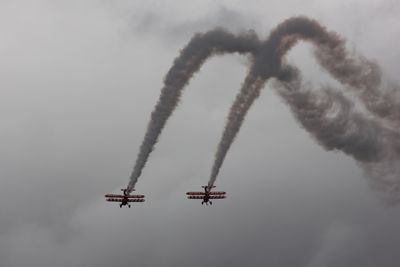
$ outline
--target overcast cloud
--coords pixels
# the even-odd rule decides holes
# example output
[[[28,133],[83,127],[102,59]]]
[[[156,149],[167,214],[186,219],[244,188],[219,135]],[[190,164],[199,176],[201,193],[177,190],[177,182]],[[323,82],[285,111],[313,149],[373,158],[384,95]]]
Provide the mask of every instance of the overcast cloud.
[[[126,186],[152,110],[158,98],[163,79],[174,59],[193,34],[221,26],[235,32],[253,30],[264,38],[277,23],[293,15],[304,15],[314,18],[346,38],[350,46],[381,65],[388,79],[399,83],[400,5],[397,0],[281,1],[74,1],[6,1],[0,1],[0,131],[1,139],[0,164],[0,266],[4,267],[164,266],[264,266],[353,267],[398,266],[400,261],[399,206],[388,207],[368,183],[356,162],[344,154],[324,151],[298,123],[269,84],[251,110],[222,167],[216,186],[228,194],[227,199],[215,202],[212,207],[201,206],[199,202],[186,200],[185,191],[198,189],[207,182],[214,154],[230,106],[247,72],[248,59],[237,54],[211,58],[186,88],[180,105],[169,121],[137,185],[137,191],[146,195],[146,202],[125,210],[105,201],[103,195]],[[302,70],[304,77],[315,82],[338,84],[318,67],[308,45],[300,44],[288,54],[288,61]]]

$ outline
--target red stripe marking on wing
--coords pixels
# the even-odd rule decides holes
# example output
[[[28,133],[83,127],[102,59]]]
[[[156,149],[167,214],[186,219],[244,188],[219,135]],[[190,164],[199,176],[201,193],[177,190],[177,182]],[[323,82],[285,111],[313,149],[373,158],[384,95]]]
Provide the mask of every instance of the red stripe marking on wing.
[[[130,195],[126,197],[130,198],[143,198],[146,196],[142,195]]]
[[[109,198],[107,199],[106,200],[106,201],[115,202],[121,202],[124,200],[121,198]]]
[[[214,192],[210,192],[210,195],[222,195],[226,194],[226,192],[220,191],[216,191]]]
[[[123,198],[124,196],[123,195],[111,194],[106,194],[105,197],[116,198]]]
[[[144,199],[128,199],[128,202],[143,202],[146,200]]]
[[[223,199],[227,197],[224,195],[214,195],[216,196],[211,196],[208,198],[213,199]]]
[[[196,196],[192,195],[187,197],[189,199],[203,199],[203,197],[201,196]]]

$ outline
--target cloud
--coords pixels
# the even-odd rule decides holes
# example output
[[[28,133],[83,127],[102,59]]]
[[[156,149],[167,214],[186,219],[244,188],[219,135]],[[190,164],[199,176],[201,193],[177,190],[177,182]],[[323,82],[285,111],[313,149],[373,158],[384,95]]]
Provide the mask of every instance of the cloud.
[[[365,2],[317,2],[289,1],[281,2],[251,1],[245,5],[241,3],[171,1],[161,7],[141,2],[67,1],[61,2],[1,1],[0,6],[0,31],[2,36],[0,60],[0,133],[2,144],[0,154],[0,265],[7,267],[42,266],[193,266],[205,264],[212,266],[280,266],[305,265],[314,262],[327,262],[338,255],[329,243],[341,244],[344,251],[354,244],[364,243],[356,255],[367,266],[397,266],[400,260],[397,251],[400,239],[396,231],[400,215],[397,208],[376,207],[377,199],[367,187],[357,166],[342,155],[323,152],[294,121],[286,106],[267,88],[253,109],[218,181],[217,187],[228,192],[228,198],[207,208],[185,200],[185,191],[194,189],[204,183],[225,115],[245,73],[243,66],[236,66],[237,58],[221,57],[207,64],[188,87],[175,116],[169,124],[142,178],[138,192],[146,194],[148,202],[129,210],[116,208],[103,200],[103,195],[126,184],[152,108],[155,104],[164,75],[181,48],[192,35],[192,31],[202,31],[220,24],[233,31],[254,28],[267,32],[282,19],[301,12],[321,20],[331,28],[343,34],[360,48],[363,54],[376,58],[392,73],[397,73],[398,63],[394,55],[398,37],[388,33],[397,28],[396,24],[386,25],[384,12],[365,27],[375,6]],[[153,9],[155,26],[150,26],[147,34],[135,30],[136,19]],[[295,65],[299,64],[296,55],[289,55]],[[336,223],[350,227],[342,231]],[[352,254],[341,254],[350,261]],[[265,142],[256,143],[262,136]],[[197,125],[189,123],[193,117]],[[348,232],[350,240],[343,236]],[[296,53],[305,55],[301,49]]]
[[[133,28],[139,33],[148,35],[151,34],[158,34],[167,40],[167,44],[179,40],[191,38],[194,33],[204,32],[216,27],[220,27],[235,33],[244,32],[250,30],[262,30],[262,23],[244,12],[227,6],[222,4],[217,6],[208,11],[199,14],[194,13],[193,16],[185,17],[175,17],[166,15],[164,10],[150,10],[141,14],[135,15],[132,19]]]

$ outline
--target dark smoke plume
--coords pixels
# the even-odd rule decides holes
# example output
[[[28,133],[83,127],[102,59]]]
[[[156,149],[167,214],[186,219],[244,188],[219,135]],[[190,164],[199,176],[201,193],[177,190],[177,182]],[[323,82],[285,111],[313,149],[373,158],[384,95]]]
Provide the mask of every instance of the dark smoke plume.
[[[183,89],[195,72],[199,70],[204,62],[213,55],[227,53],[249,53],[253,61],[246,78],[230,110],[225,128],[216,153],[209,182],[210,187],[214,184],[227,153],[241,127],[246,115],[267,81],[271,78],[278,79],[277,85],[279,94],[289,106],[299,122],[325,149],[341,151],[355,159],[367,173],[373,186],[390,193],[397,201],[400,190],[400,156],[399,128],[400,124],[400,91],[398,86],[384,81],[380,67],[375,63],[353,52],[348,52],[345,40],[335,33],[327,30],[315,20],[304,17],[295,17],[287,20],[277,26],[265,41],[261,42],[253,32],[237,36],[220,29],[216,29],[203,34],[196,34],[175,60],[173,65],[166,76],[159,100],[151,116],[128,187],[129,191],[133,189],[162,130],[179,101]],[[357,110],[353,102],[343,94],[327,85],[316,91],[308,84],[303,83],[298,70],[285,64],[284,58],[287,52],[300,41],[310,41],[313,45],[314,53],[320,66],[342,84],[345,89],[358,97],[365,110],[364,112]]]
[[[329,32],[316,21],[303,17],[295,17],[287,20],[276,27],[254,56],[254,62],[243,84],[240,92],[237,96],[230,110],[225,128],[215,156],[215,160],[213,165],[209,182],[210,187],[214,184],[225,157],[239,130],[248,111],[254,102],[258,97],[265,83],[269,78],[277,76],[281,70],[282,58],[299,40],[308,40],[317,46],[328,46],[333,49],[341,44],[342,40],[334,32]]]
[[[300,77],[293,67],[290,72],[286,67],[286,78],[282,66],[285,54],[300,40],[310,41],[314,46],[314,53],[320,65],[351,92],[358,96],[370,115],[354,112],[353,105],[351,101],[335,91],[327,88],[318,94],[313,91],[293,90],[291,94],[280,93],[289,105],[302,125],[307,130],[327,149],[336,149],[350,155],[356,159],[368,174],[375,186],[385,191],[400,192],[399,173],[400,175],[399,156],[400,150],[398,128],[400,124],[400,90],[396,85],[383,83],[381,71],[378,65],[354,53],[347,52],[344,40],[338,34],[328,31],[316,21],[303,17],[295,17],[285,21],[272,31],[269,37],[255,55],[254,62],[245,81],[230,110],[225,128],[215,156],[215,161],[213,165],[209,182],[210,186],[214,184],[225,157],[237,134],[250,107],[260,94],[261,89],[269,78],[276,77],[284,80],[289,77],[294,80],[285,85],[294,88],[297,82],[299,89],[301,81],[292,77]],[[335,108],[337,113],[334,121],[328,115],[330,108]]]
[[[289,67],[290,74],[280,78],[280,82],[275,82],[278,93],[289,106],[292,112],[303,128],[309,132],[319,144],[327,150],[334,150],[341,151],[355,159],[365,171],[373,186],[386,193],[385,197],[389,200],[395,202],[399,201],[400,185],[400,180],[398,176],[400,172],[400,133],[385,125],[381,119],[369,116],[356,110],[354,103],[339,91],[328,86],[324,86],[318,90],[313,89],[310,83],[303,83],[297,68]]]
[[[384,119],[397,128],[400,126],[400,91],[398,85],[388,82],[383,80],[382,72],[378,64],[367,59],[362,56],[355,53],[351,53],[347,52],[344,41],[334,48],[327,46],[321,46],[315,49],[314,53],[320,65],[342,84],[347,86],[351,90],[360,98],[367,109],[376,116]]]
[[[216,29],[203,34],[196,34],[175,60],[172,66],[166,75],[160,97],[153,111],[142,143],[140,149],[128,186],[128,192],[133,189],[147,161],[149,156],[155,145],[168,119],[178,104],[183,89],[190,79],[201,67],[207,58],[213,55],[227,53],[247,53],[259,50],[260,42],[254,32],[250,32],[237,36],[220,29]]]

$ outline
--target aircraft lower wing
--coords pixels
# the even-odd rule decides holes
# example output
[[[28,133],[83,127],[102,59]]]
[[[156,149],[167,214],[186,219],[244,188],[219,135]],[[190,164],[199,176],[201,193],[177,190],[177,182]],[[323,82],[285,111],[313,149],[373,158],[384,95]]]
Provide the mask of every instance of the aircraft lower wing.
[[[107,199],[106,200],[106,201],[115,202],[123,202],[123,199],[121,198],[109,198]],[[139,199],[128,199],[127,202],[143,202],[146,200],[142,198]]]
[[[203,196],[199,196],[191,195],[186,198],[190,199],[203,199]]]
[[[223,199],[227,197],[224,195],[213,195],[215,196],[210,195],[209,198],[210,199]],[[189,198],[187,199],[202,199],[205,197],[196,195],[191,195],[187,197]]]
[[[227,197],[224,195],[213,195],[215,196],[212,195],[208,198],[213,199],[224,199]]]
[[[196,196],[194,195],[203,196],[205,195],[205,192],[187,192],[186,194],[190,196]],[[214,192],[210,192],[209,195],[225,195],[226,193],[227,192],[220,191],[216,191]]]
[[[144,199],[128,199],[128,202],[143,202],[146,200]]]

